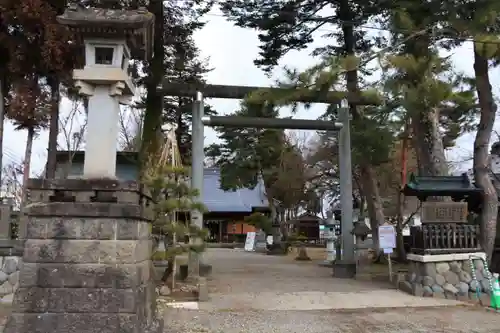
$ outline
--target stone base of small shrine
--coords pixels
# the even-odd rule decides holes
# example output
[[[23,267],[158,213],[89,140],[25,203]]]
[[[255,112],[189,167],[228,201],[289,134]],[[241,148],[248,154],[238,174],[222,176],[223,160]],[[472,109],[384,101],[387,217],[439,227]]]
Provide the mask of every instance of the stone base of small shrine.
[[[115,180],[74,180],[30,180],[30,204],[26,207],[27,219],[22,237],[26,238],[19,280],[19,287],[14,295],[12,313],[7,322],[4,333],[65,333],[69,332],[82,333],[156,333],[162,331],[162,322],[156,319],[156,294],[152,274],[150,225],[145,213],[145,199],[136,183],[122,183]]]
[[[438,255],[426,255],[408,254],[407,258],[409,261],[409,269],[402,279],[398,280],[398,288],[401,290],[416,296],[444,298],[465,301],[469,300],[478,301],[477,288],[479,287],[481,292],[479,296],[482,302],[489,304],[491,290],[490,283],[487,277],[483,262],[480,258],[486,258],[485,252],[477,252],[475,253],[462,253]],[[475,268],[475,280],[470,261],[471,256],[478,259],[473,259],[473,264]]]

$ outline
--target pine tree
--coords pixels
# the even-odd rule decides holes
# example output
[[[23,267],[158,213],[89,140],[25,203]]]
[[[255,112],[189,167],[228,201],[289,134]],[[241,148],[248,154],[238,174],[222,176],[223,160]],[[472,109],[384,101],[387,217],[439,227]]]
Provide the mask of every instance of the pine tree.
[[[242,188],[255,188],[261,179],[263,181],[267,198],[270,204],[271,214],[271,221],[276,222],[279,216],[275,204],[275,200],[279,201],[281,206],[289,211],[297,211],[298,207],[306,201],[306,183],[304,171],[304,161],[300,152],[289,142],[283,130],[252,128],[215,128],[222,143],[209,146],[207,150],[207,156],[215,159],[215,166],[219,167],[221,172],[221,189],[230,191]],[[253,103],[245,100],[241,105],[241,109],[235,112],[233,116],[252,117],[277,118],[278,110],[271,104]],[[288,235],[282,225],[281,232],[284,238]]]
[[[206,209],[202,203],[196,201],[194,198],[198,197],[198,191],[190,189],[188,182],[189,172],[187,168],[171,166],[165,163],[157,163],[149,166],[145,173],[145,183],[150,193],[153,203],[151,210],[153,223],[152,226],[152,233],[160,238],[164,243],[166,251],[162,253],[161,257],[155,257],[155,259],[165,260],[169,263],[161,279],[165,284],[175,270],[175,257],[181,254],[191,252],[203,252],[205,248],[204,241],[198,244],[191,242],[188,244],[184,244],[178,241],[188,236],[193,239],[199,239],[204,240],[207,235],[206,230],[198,228],[185,220],[181,221],[178,217],[185,216],[187,212],[197,211],[204,212]],[[175,288],[175,276],[172,276],[172,288]]]

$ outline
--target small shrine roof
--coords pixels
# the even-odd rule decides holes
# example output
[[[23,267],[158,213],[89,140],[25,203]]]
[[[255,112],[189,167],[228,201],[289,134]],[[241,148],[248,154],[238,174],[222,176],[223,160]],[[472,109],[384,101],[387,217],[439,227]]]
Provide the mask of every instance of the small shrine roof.
[[[130,29],[140,29],[150,24],[154,19],[154,15],[145,9],[129,10],[123,10],[109,9],[90,7],[86,8],[78,5],[71,5],[63,14],[58,17],[58,22],[65,25],[76,26],[94,25],[103,26],[115,26],[120,27],[124,26]]]
[[[466,195],[472,195],[481,193],[483,191],[473,185],[466,173],[459,176],[438,176],[432,177],[411,175],[409,181],[401,191],[407,196],[425,197],[432,196],[441,196],[462,197]]]
[[[137,48],[145,50],[146,57],[150,52],[152,46],[153,36],[154,15],[145,9],[141,8],[136,10],[120,10],[90,7],[86,7],[76,4],[71,4],[62,15],[57,16],[57,20],[60,24],[68,26],[72,30],[86,35],[103,36],[126,36],[128,42],[132,44],[131,46]]]

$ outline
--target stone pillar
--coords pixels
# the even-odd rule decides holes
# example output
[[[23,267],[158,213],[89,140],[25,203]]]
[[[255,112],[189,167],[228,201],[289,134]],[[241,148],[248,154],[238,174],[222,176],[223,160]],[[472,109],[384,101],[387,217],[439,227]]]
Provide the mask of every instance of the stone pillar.
[[[30,189],[30,203],[27,208],[27,233],[20,275],[19,287],[14,296],[12,314],[6,324],[5,333],[127,333],[160,332],[162,324],[156,318],[156,296],[152,276],[150,224],[145,215],[145,200],[137,183],[108,180],[85,180],[81,179],[47,180],[31,179],[28,185]]]
[[[199,191],[199,195],[193,199],[203,202],[204,161],[204,126],[202,122],[202,118],[204,113],[204,107],[203,96],[201,93],[197,93],[193,104],[192,129],[192,142],[191,165],[191,189]],[[191,251],[189,254],[188,273],[190,277],[195,278],[200,275],[200,266],[203,262],[202,253],[198,253]],[[191,224],[201,229],[203,228],[203,213],[196,210],[190,211]],[[190,237],[190,242],[197,244],[201,242],[201,240]]]
[[[84,168],[83,173],[86,178],[116,178],[115,174],[116,170],[116,155],[119,126],[119,114],[120,110],[119,97],[110,86],[103,85],[94,87],[93,94],[89,96],[89,100],[87,120],[87,130],[85,146],[85,151]]]

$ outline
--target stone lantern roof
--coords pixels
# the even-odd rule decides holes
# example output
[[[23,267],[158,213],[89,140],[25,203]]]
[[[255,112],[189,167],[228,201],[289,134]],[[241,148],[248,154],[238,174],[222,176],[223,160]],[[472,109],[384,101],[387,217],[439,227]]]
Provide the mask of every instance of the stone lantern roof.
[[[57,21],[61,24],[67,26],[80,37],[105,38],[125,38],[130,49],[133,58],[142,58],[147,59],[152,55],[154,15],[145,9],[141,8],[134,10],[121,10],[86,7],[76,4],[71,4],[62,15],[57,17]]]

